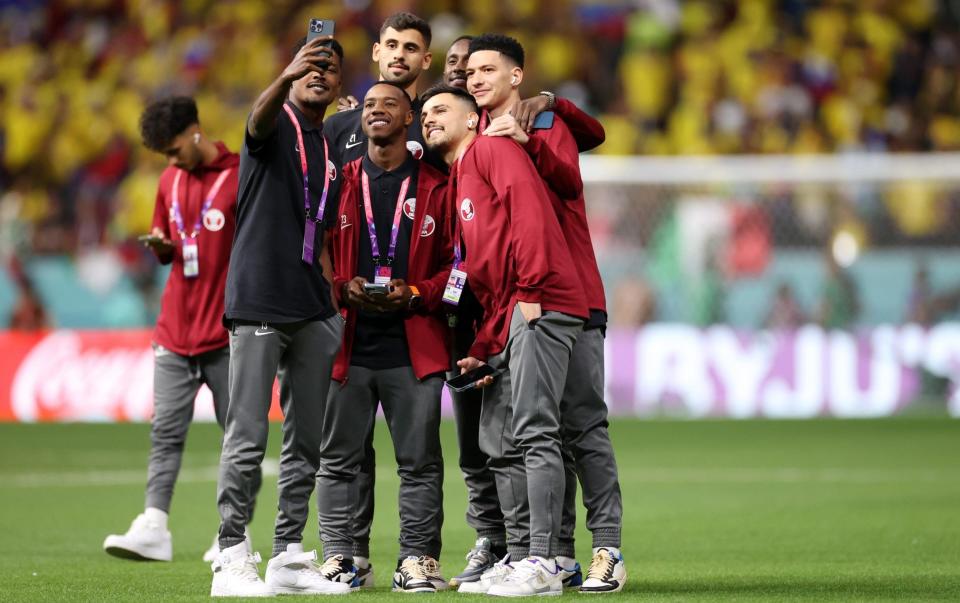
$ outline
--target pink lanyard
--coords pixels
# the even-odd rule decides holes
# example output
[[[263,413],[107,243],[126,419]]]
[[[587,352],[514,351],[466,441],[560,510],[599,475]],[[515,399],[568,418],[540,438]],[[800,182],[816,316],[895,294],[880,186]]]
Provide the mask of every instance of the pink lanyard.
[[[188,237],[185,230],[185,226],[179,203],[179,184],[184,170],[178,170],[175,176],[172,188],[172,211],[179,236],[183,240],[196,238],[202,225],[203,217],[210,208],[231,170],[227,169],[220,173],[210,190],[205,200],[199,213],[192,232]]]
[[[314,218],[311,219],[310,214],[311,205],[309,196],[308,165],[302,131],[298,119],[289,105],[284,104],[283,108],[288,116],[296,131],[298,143],[298,148],[303,179],[304,193],[305,225],[302,258],[305,263],[313,264],[313,247],[315,239],[316,224],[321,222],[323,218],[329,190],[330,178],[328,145],[325,137],[323,137],[324,155],[323,171],[324,175],[324,184],[319,207]]]
[[[361,169],[362,173],[362,187],[365,213],[374,264],[380,266],[380,253],[374,221],[371,198],[369,188],[369,179],[367,173]],[[392,264],[395,254],[401,217],[403,213],[404,202],[411,178],[409,175],[402,183],[395,210],[391,231],[391,236],[388,250],[387,261],[388,265]]]

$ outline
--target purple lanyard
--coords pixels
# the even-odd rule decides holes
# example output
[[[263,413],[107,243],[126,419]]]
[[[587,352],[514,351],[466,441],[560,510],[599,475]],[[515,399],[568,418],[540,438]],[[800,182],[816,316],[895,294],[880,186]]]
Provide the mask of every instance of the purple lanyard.
[[[284,104],[283,108],[291,121],[296,131],[301,168],[303,177],[304,193],[305,222],[302,260],[309,264],[313,264],[313,248],[317,223],[321,222],[323,218],[328,195],[330,180],[328,145],[325,137],[323,137],[324,153],[323,169],[324,173],[324,184],[319,207],[314,218],[310,219],[310,211],[311,207],[309,195],[308,170],[308,164],[302,132],[298,119],[289,105]]]
[[[369,179],[366,172],[362,170],[362,187],[365,213],[374,264],[380,265],[380,253],[373,215],[371,198],[369,188]],[[402,183],[395,209],[387,258],[387,265],[392,264],[395,254],[401,217],[403,213],[404,200],[412,177],[408,176]]]
[[[203,217],[213,204],[215,198],[225,181],[231,170],[228,168],[220,173],[210,190],[205,200],[199,213],[192,232],[188,237],[185,230],[185,226],[179,203],[179,185],[183,170],[178,170],[175,177],[172,188],[172,206],[171,208],[179,236],[183,240],[196,238],[201,229]]]

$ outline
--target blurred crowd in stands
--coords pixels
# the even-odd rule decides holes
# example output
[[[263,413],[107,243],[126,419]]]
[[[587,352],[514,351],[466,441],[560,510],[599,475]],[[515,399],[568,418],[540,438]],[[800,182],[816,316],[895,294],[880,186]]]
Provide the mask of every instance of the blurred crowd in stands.
[[[527,48],[526,94],[548,89],[570,98],[600,118],[608,133],[601,154],[702,154],[960,150],[960,2],[953,0],[503,0],[348,0],[305,2],[298,0],[16,0],[0,3],[0,261],[19,279],[10,259],[42,254],[79,254],[106,246],[119,250],[119,267],[149,295],[156,282],[154,261],[134,241],[149,228],[162,158],[142,149],[136,124],[146,102],[173,92],[197,97],[203,130],[238,150],[252,98],[288,62],[290,47],[303,33],[310,16],[336,19],[338,38],[346,49],[345,91],[360,97],[376,76],[369,49],[385,16],[408,9],[429,19],[433,28],[433,76],[438,79],[447,45],[459,34],[498,30],[517,37]]]

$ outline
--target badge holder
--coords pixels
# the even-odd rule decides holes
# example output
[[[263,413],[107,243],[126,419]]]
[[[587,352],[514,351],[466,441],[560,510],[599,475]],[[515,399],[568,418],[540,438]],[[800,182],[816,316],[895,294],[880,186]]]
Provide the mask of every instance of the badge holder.
[[[185,278],[196,278],[199,274],[199,259],[197,238],[193,237],[189,237],[182,240],[183,266],[183,270]]]

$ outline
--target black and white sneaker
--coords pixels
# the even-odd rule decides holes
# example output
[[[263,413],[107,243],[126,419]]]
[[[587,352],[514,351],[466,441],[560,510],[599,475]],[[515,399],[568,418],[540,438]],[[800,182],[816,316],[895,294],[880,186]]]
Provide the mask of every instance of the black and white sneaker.
[[[626,581],[626,572],[623,557],[620,551],[613,547],[600,547],[594,549],[594,554],[586,579],[580,588],[580,593],[609,593],[621,591]]]
[[[408,556],[400,562],[394,575],[393,580],[393,586],[392,590],[396,592],[413,593],[432,593],[436,592],[436,588],[425,573],[421,559],[413,556]]]
[[[365,589],[374,587],[374,572],[373,567],[368,558],[354,556],[354,564],[357,572],[355,580],[357,587]]]
[[[320,567],[319,572],[325,579],[334,582],[348,584],[353,589],[359,588],[359,584],[357,580],[357,569],[353,564],[352,560],[345,559],[343,555],[338,554],[327,558]]]
[[[459,574],[450,579],[449,584],[453,587],[457,587],[462,584],[466,583],[479,581],[484,572],[491,568],[497,562],[497,558],[491,551],[492,546],[490,540],[485,537],[479,537],[476,542],[475,545],[466,555],[467,564],[463,571]]]

